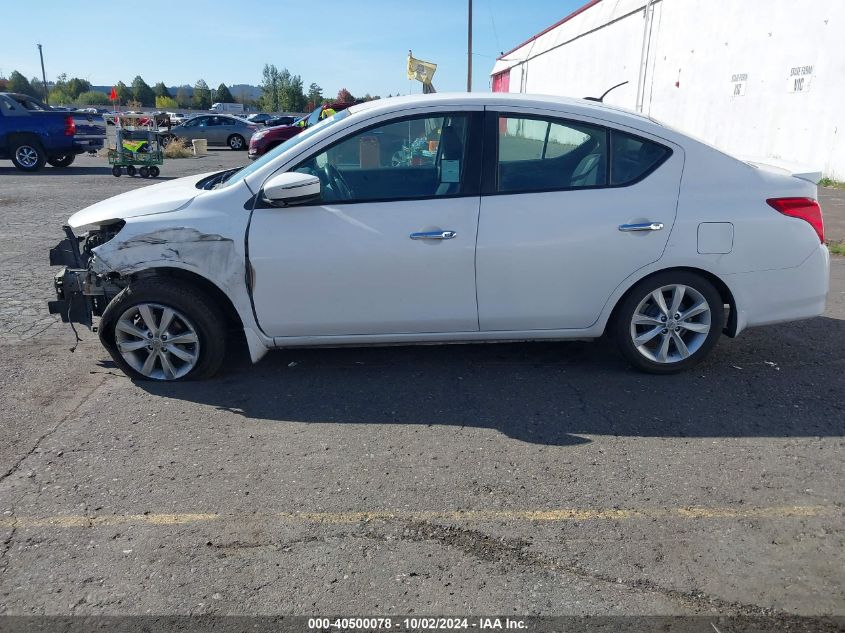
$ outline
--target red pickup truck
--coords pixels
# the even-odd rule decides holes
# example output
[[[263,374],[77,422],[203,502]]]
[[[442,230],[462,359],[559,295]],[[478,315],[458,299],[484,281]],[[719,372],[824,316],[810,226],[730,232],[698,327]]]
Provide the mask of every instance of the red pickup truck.
[[[250,140],[248,155],[250,159],[255,159],[323,119],[327,110],[331,109],[337,112],[344,110],[354,104],[351,103],[339,103],[334,103],[321,105],[308,115],[291,124],[266,128],[253,134]]]

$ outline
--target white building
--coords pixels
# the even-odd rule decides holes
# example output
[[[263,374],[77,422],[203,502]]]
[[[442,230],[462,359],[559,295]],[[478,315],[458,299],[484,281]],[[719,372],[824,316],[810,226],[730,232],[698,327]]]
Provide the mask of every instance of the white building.
[[[501,56],[491,72],[493,90],[583,97],[596,96],[623,80],[629,83],[609,93],[604,102],[636,110],[740,157],[812,168],[838,180],[845,178],[845,0],[592,0],[577,11]]]

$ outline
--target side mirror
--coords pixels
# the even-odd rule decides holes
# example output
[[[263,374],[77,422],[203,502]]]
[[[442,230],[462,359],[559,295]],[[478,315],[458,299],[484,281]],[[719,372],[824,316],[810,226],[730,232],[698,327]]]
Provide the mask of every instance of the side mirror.
[[[306,203],[319,199],[321,191],[320,180],[315,176],[308,174],[296,172],[286,172],[272,176],[263,187],[263,199],[274,206],[283,207]]]

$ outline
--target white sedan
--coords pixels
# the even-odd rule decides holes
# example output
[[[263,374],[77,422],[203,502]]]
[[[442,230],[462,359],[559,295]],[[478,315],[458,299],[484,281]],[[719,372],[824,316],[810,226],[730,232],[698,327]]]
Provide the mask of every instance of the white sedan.
[[[253,362],[275,347],[584,339],[610,333],[631,366],[659,374],[689,369],[709,353],[723,332],[732,338],[748,327],[807,318],[823,313],[828,289],[829,259],[813,178],[742,162],[640,115],[588,101],[512,94],[436,94],[378,100],[351,107],[306,130],[245,168],[181,179],[128,192],[86,208],[70,217],[67,238],[51,251],[51,263],[64,266],[56,277],[57,298],[49,307],[65,320],[89,325],[100,315],[99,336],[118,365],[131,377],[158,380],[202,378],[214,374],[223,362],[228,330],[242,330]]]

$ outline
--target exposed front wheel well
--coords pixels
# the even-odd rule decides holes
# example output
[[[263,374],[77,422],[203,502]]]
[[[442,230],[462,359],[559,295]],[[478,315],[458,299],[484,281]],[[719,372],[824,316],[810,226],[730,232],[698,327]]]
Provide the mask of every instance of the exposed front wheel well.
[[[243,332],[244,326],[238,313],[230,299],[218,286],[202,276],[183,269],[162,267],[146,270],[135,274],[132,278],[162,277],[176,279],[189,283],[207,295],[219,307],[228,327],[233,330]]]
[[[697,274],[707,279],[717,289],[724,304],[729,306],[729,312],[726,318],[723,333],[732,338],[736,336],[737,326],[737,311],[734,297],[727,285],[717,276],[707,271],[693,267],[674,267],[653,272],[631,284],[627,291],[618,299],[607,323],[612,323],[616,317],[616,313],[620,306],[634,287],[642,281],[663,273],[676,271],[679,272],[689,272]]]

